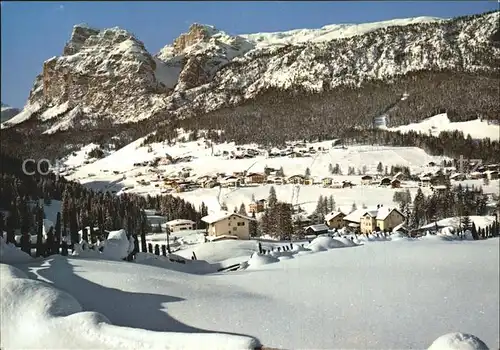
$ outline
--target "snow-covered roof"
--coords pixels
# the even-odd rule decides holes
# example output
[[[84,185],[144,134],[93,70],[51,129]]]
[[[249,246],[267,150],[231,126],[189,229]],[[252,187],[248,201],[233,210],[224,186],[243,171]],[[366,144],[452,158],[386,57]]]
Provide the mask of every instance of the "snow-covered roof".
[[[379,220],[384,220],[394,211],[398,212],[400,214],[404,217],[405,217],[405,215],[401,213],[398,209],[394,208],[384,207],[380,207],[377,212],[376,219]]]
[[[195,224],[195,222],[191,220],[183,219],[177,219],[169,221],[166,224],[170,226],[172,226],[184,224]]]
[[[330,213],[325,216],[325,220],[328,221],[329,221],[340,215],[344,215],[345,217],[345,214],[339,211],[334,211]]]
[[[315,224],[317,225],[312,225],[305,228],[305,230],[311,229],[312,230],[315,232],[329,230],[329,227],[327,225],[323,224]]]
[[[234,215],[248,220],[254,220],[253,218],[237,213],[225,211],[219,211],[221,212],[214,213],[206,216],[200,219],[203,221],[210,224],[213,223],[223,220],[230,217]]]
[[[374,209],[358,209],[349,214],[345,216],[343,220],[345,221],[357,223],[360,223],[360,218],[368,211]]]
[[[372,217],[376,217],[377,215],[377,210],[369,210],[365,211],[362,215],[363,216],[368,215]]]

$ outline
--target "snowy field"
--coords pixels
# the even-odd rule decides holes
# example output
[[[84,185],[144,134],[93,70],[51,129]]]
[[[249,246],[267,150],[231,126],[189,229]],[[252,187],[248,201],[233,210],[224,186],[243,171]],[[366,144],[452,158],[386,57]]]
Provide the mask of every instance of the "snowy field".
[[[465,136],[469,135],[474,139],[490,138],[492,140],[499,140],[500,136],[500,125],[489,124],[485,121],[479,119],[463,122],[451,122],[446,113],[444,113],[426,119],[421,122],[389,128],[387,129],[391,131],[398,131],[402,133],[406,133],[410,131],[413,131],[424,134],[430,134],[437,137],[441,131],[461,131]]]
[[[1,304],[2,308],[2,348],[58,347],[71,345],[75,348],[133,348],[139,344],[141,348],[186,349],[249,349],[258,344],[252,337],[269,347],[296,349],[370,348],[375,349],[427,349],[435,339],[450,332],[466,332],[478,336],[492,349],[499,348],[499,240],[469,241],[447,241],[438,236],[428,236],[421,239],[401,239],[390,241],[366,241],[360,246],[322,251],[325,246],[332,248],[331,239],[323,237],[312,242],[312,252],[298,252],[287,259],[277,259],[272,256],[252,256],[247,270],[227,273],[204,274],[175,271],[166,264],[161,268],[138,263],[60,256],[20,263],[19,258],[14,265],[22,271],[1,264],[2,280]],[[83,323],[90,332],[82,337],[75,337],[74,327]],[[217,332],[204,338],[192,334],[207,330]],[[57,336],[51,337],[44,332],[57,326]],[[18,312],[28,308],[37,312],[28,313]],[[169,332],[189,332],[187,336]],[[28,277],[32,280],[16,279],[12,277]],[[8,255],[4,246],[2,260]],[[248,336],[231,336],[226,334],[240,334]]]

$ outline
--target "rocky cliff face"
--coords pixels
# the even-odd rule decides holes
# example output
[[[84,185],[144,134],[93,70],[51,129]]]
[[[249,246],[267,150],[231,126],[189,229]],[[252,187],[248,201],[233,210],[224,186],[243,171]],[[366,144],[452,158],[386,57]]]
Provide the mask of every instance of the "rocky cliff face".
[[[223,107],[236,105],[270,88],[307,91],[319,93],[341,86],[359,87],[363,82],[380,80],[389,81],[416,71],[439,71],[446,70],[497,74],[500,62],[499,29],[499,11],[488,14],[443,20],[425,18],[360,25],[327,26],[321,29],[251,35],[231,36],[211,26],[196,24],[153,57],[147,52],[142,42],[126,31],[118,28],[98,30],[81,25],[74,27],[70,40],[64,48],[62,56],[51,58],[44,63],[42,73],[36,79],[26,107],[10,124],[21,123],[28,119],[39,118],[41,127],[48,133],[85,125],[89,127],[104,120],[114,123],[123,123],[147,119],[168,111],[180,117],[192,115],[194,111],[213,111]]]

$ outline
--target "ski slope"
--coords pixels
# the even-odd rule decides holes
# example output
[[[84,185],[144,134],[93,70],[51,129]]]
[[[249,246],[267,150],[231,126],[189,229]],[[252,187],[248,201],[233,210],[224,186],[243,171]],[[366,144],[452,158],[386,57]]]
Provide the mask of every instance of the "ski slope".
[[[490,124],[486,121],[483,121],[479,119],[463,122],[451,122],[446,113],[444,113],[426,119],[421,122],[389,128],[387,129],[391,131],[398,131],[402,133],[407,133],[410,131],[414,131],[419,133],[437,136],[444,131],[459,131],[463,133],[466,138],[468,134],[474,139],[478,139],[489,138],[498,141],[500,137],[500,125]]]

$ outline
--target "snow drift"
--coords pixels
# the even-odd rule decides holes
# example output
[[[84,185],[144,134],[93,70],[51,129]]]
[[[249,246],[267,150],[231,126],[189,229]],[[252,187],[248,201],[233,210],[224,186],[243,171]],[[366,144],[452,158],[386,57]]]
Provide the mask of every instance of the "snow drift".
[[[462,333],[450,333],[440,337],[434,341],[428,350],[488,350],[487,346],[482,340],[477,337],[473,335]]]
[[[0,330],[1,336],[0,345],[2,349],[33,349],[37,348],[54,349],[58,348],[73,349],[91,348],[98,349],[204,349],[253,349],[259,346],[258,342],[250,337],[211,333],[197,333],[157,332],[125,327],[115,326],[102,314],[95,312],[85,312],[77,300],[72,296],[44,282],[29,279],[25,273],[18,269],[8,265],[0,264],[0,276],[2,281],[0,297],[1,321]]]
[[[0,263],[6,263],[13,264],[18,263],[29,262],[33,258],[22,251],[14,245],[10,243],[6,243],[5,238],[0,236]]]

